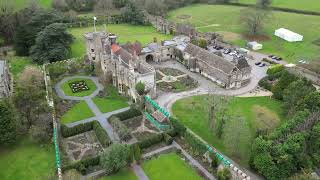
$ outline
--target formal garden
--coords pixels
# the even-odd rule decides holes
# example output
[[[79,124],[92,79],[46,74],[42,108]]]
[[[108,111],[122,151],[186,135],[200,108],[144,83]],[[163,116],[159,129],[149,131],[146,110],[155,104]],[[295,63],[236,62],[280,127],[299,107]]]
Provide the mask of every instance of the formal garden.
[[[156,70],[156,74],[157,86],[161,91],[168,92],[180,92],[189,90],[197,87],[198,86],[198,82],[192,78],[187,74],[184,73],[179,70],[170,68],[161,68]]]

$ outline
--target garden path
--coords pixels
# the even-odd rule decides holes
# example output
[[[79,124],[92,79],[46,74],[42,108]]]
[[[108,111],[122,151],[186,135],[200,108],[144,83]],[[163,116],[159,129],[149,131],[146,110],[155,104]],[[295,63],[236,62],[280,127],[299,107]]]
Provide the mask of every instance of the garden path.
[[[135,163],[134,163],[130,166],[132,166],[132,169],[137,177],[140,179],[138,180],[149,180],[149,179],[141,167],[142,166],[140,166]]]

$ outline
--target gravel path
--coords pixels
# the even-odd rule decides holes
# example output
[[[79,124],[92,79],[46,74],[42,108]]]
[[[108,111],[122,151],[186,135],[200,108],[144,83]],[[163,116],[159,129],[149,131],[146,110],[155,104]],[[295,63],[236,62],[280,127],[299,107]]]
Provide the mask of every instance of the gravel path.
[[[149,180],[149,179],[141,167],[142,166],[140,166],[135,163],[132,164],[132,169],[137,177],[140,179],[138,180]]]

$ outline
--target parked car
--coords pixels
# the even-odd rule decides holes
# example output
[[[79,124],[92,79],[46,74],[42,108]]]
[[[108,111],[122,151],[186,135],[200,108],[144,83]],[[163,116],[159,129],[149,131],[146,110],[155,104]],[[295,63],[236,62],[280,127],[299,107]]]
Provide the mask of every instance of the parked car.
[[[267,64],[263,63],[258,66],[260,67],[265,67],[266,65]]]
[[[275,55],[270,55],[267,57],[271,58]]]
[[[276,57],[275,60],[280,61],[283,59],[280,57]]]
[[[223,47],[219,46],[215,49],[219,50],[223,49]]]
[[[263,63],[261,62],[256,62],[255,65],[257,65],[257,66]]]

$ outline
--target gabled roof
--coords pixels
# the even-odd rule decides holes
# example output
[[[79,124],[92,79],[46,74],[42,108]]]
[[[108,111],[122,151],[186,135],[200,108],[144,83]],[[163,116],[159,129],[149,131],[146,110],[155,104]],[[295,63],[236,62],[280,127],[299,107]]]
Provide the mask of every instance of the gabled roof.
[[[237,61],[237,65],[236,65],[238,69],[241,69],[239,70],[246,68],[250,66],[245,58],[246,57],[241,57],[243,58],[239,58]]]
[[[140,42],[136,42],[134,43],[128,43],[121,46],[123,48],[129,52],[130,54],[134,55],[135,52],[137,56],[138,55],[140,54],[142,50],[142,46]]]
[[[218,69],[219,69],[225,73],[230,74],[236,67],[234,64],[225,59],[214,54],[191,43],[189,43],[186,48],[185,51],[185,52],[198,59],[199,60],[203,61],[209,65]]]

